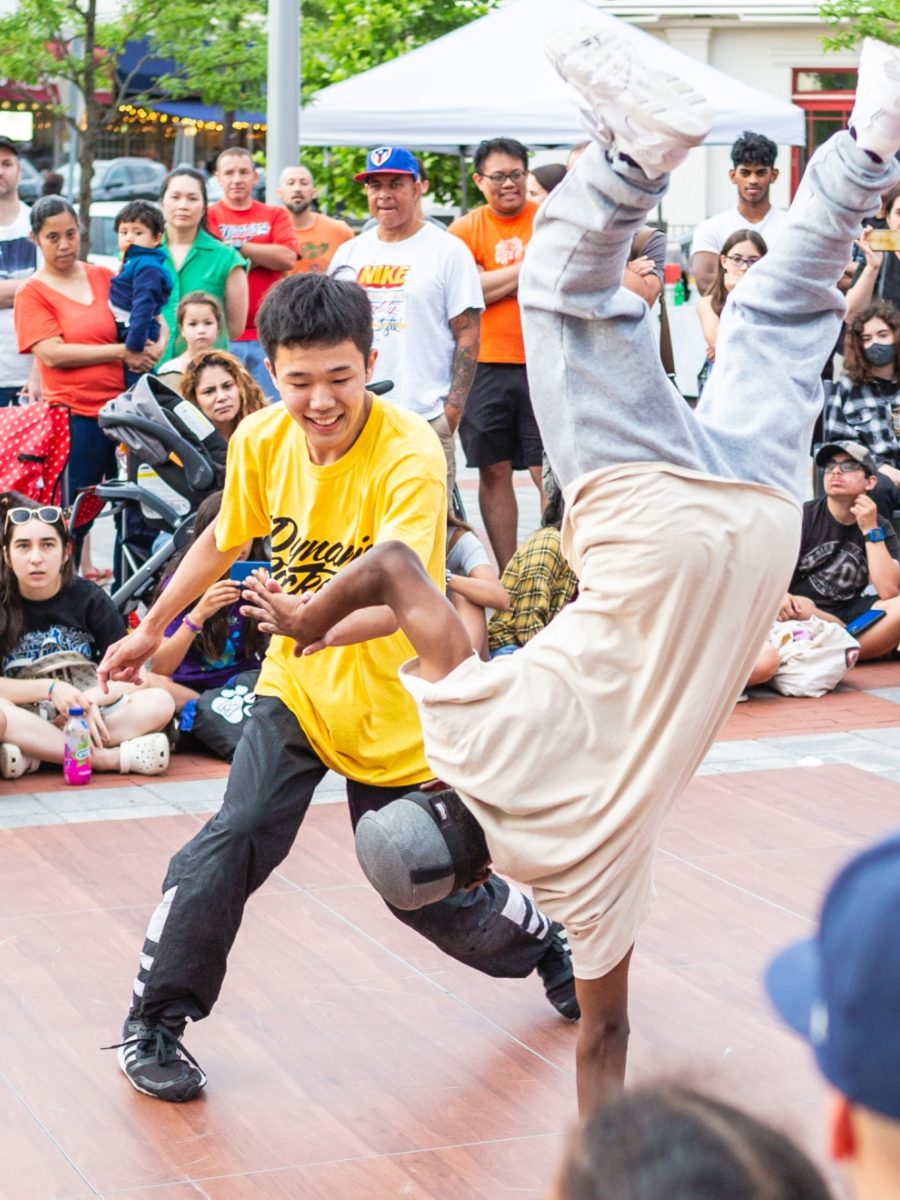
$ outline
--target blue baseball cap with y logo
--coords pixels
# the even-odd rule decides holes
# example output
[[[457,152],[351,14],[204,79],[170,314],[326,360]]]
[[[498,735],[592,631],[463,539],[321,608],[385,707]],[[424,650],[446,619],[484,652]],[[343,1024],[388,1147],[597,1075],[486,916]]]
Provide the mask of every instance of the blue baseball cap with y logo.
[[[366,161],[366,167],[364,171],[353,176],[356,182],[364,182],[370,175],[383,173],[406,174],[410,175],[417,181],[419,177],[419,167],[418,162],[414,155],[405,148],[399,147],[382,146],[369,151]]]
[[[826,894],[816,937],[785,949],[770,964],[764,980],[769,996],[785,1022],[809,1041],[823,1075],[848,1099],[879,1114],[900,1121],[900,834],[895,834],[855,856],[841,871]]]

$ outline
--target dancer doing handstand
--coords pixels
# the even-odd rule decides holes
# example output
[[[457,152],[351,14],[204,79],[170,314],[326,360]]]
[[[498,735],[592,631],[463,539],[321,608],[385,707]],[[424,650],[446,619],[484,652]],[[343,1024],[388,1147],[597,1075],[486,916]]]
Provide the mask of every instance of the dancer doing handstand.
[[[836,285],[861,222],[900,173],[892,157],[900,145],[900,51],[870,40],[864,46],[851,131],[835,134],[811,159],[780,244],[737,286],[720,325],[716,369],[695,412],[682,401],[661,369],[646,304],[619,285],[633,235],[666,191],[668,173],[705,136],[712,118],[705,100],[685,83],[646,68],[619,37],[579,29],[556,34],[552,51],[559,73],[578,89],[590,109],[594,142],[543,206],[524,265],[520,290],[533,402],[551,463],[565,490],[564,549],[579,579],[579,597],[517,654],[485,663],[474,657],[462,623],[413,554],[399,543],[377,546],[313,596],[287,597],[271,582],[251,580],[243,609],[267,630],[293,636],[300,654],[327,648],[330,628],[357,608],[387,603],[419,655],[400,672],[419,707],[429,765],[453,792],[399,799],[359,822],[356,847],[366,872],[392,904],[414,909],[483,874],[488,862],[532,887],[538,904],[568,928],[582,1014],[576,1054],[580,1107],[589,1109],[624,1078],[628,1032],[627,984],[630,955],[652,891],[652,861],[659,827],[734,705],[785,592],[796,558],[811,431],[822,400],[819,372],[836,336],[844,306]]]

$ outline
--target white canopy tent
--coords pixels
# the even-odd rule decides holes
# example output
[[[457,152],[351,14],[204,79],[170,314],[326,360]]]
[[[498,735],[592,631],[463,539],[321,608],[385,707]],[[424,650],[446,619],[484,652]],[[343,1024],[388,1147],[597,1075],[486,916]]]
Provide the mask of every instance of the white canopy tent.
[[[634,43],[644,62],[685,77],[709,98],[717,113],[708,143],[730,144],[747,128],[767,135],[778,144],[803,144],[805,137],[803,111],[728,76],[635,27],[601,12],[587,0],[512,0],[508,4],[431,43],[316,93],[301,114],[300,138],[303,145],[367,146],[388,144],[437,149],[475,145],[483,139],[500,135],[515,137],[529,145],[571,144],[585,137],[577,109],[577,98],[557,75],[543,52],[543,36],[553,28],[574,24],[606,25]]]

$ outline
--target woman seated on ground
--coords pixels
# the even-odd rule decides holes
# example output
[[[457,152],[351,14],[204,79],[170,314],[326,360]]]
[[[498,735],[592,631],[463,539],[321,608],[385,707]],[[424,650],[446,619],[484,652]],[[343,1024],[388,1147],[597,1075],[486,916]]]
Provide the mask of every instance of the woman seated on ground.
[[[223,310],[218,300],[208,292],[196,291],[188,294],[180,301],[176,309],[177,335],[187,347],[180,355],[167,361],[157,373],[159,377],[170,386],[180,391],[181,376],[189,363],[201,352],[212,349],[223,334],[225,322]]]
[[[802,1151],[778,1131],[735,1107],[682,1086],[668,1085],[633,1090],[590,1114],[571,1138],[549,1200],[787,1200],[829,1200],[830,1193],[820,1173]]]
[[[62,509],[52,506],[41,506],[12,492],[0,497],[3,530],[0,569],[0,707],[7,726],[0,752],[0,776],[9,779],[37,769],[41,762],[62,763],[64,746],[63,725],[71,707],[84,708],[92,736],[92,765],[95,770],[158,774],[167,768],[169,756],[168,738],[161,731],[171,720],[174,709],[172,698],[160,689],[134,689],[131,685],[114,683],[107,694],[95,686],[80,687],[52,676],[31,677],[41,660],[61,652],[82,656],[88,674],[91,664],[99,662],[109,645],[125,635],[125,622],[101,587],[75,575],[71,540]],[[50,722],[20,705],[43,708]]]
[[[468,524],[449,512],[446,566],[446,581],[447,595],[463,621],[474,649],[482,659],[487,659],[487,609],[504,610],[509,607],[509,596],[501,581],[496,567],[491,561],[483,544]]]
[[[712,285],[697,304],[697,313],[707,346],[706,360],[698,376],[698,397],[714,364],[716,343],[721,315],[730,294],[749,268],[767,253],[767,246],[763,238],[753,230],[741,229],[731,234],[726,240],[720,254],[716,277]]]
[[[182,375],[180,393],[203,412],[226,441],[231,437],[241,420],[250,414],[266,407],[268,403],[260,387],[235,355],[216,349],[200,352],[188,363]]]
[[[900,342],[900,310],[888,301],[879,300],[864,307],[846,328],[843,351],[843,374],[826,402],[824,414],[824,442],[855,441],[866,446],[878,469],[877,480],[872,496],[881,513],[890,519],[894,510],[900,507],[900,370],[897,357],[897,347]]]
[[[146,675],[146,685],[165,689],[173,699],[178,712],[205,691],[223,686],[237,673],[259,669],[269,639],[260,633],[256,625],[239,614],[240,585],[226,576],[215,583],[192,605],[170,623],[163,642],[152,661],[152,671]],[[182,552],[173,557],[156,593],[161,594],[184,556],[207,527],[215,522],[221,505],[222,492],[216,492],[203,501],[196,513],[190,539]],[[264,560],[265,552],[261,543],[247,543],[239,560]]]

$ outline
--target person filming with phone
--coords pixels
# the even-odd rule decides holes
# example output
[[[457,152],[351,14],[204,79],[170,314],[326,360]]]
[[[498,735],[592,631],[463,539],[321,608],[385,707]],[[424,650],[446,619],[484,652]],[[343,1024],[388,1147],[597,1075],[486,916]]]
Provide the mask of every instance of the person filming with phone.
[[[855,441],[842,441],[823,445],[815,457],[816,465],[824,469],[824,496],[804,503],[800,550],[797,565],[778,615],[779,620],[804,620],[814,615],[845,625],[860,643],[860,660],[880,658],[897,648],[900,638],[900,547],[891,523],[881,520],[871,494],[877,482],[877,468],[866,447]]]
[[[900,186],[895,186],[883,198],[886,228],[865,227],[855,244],[862,257],[846,297],[847,305],[845,323],[849,326],[859,313],[874,300],[881,299],[900,306]]]

